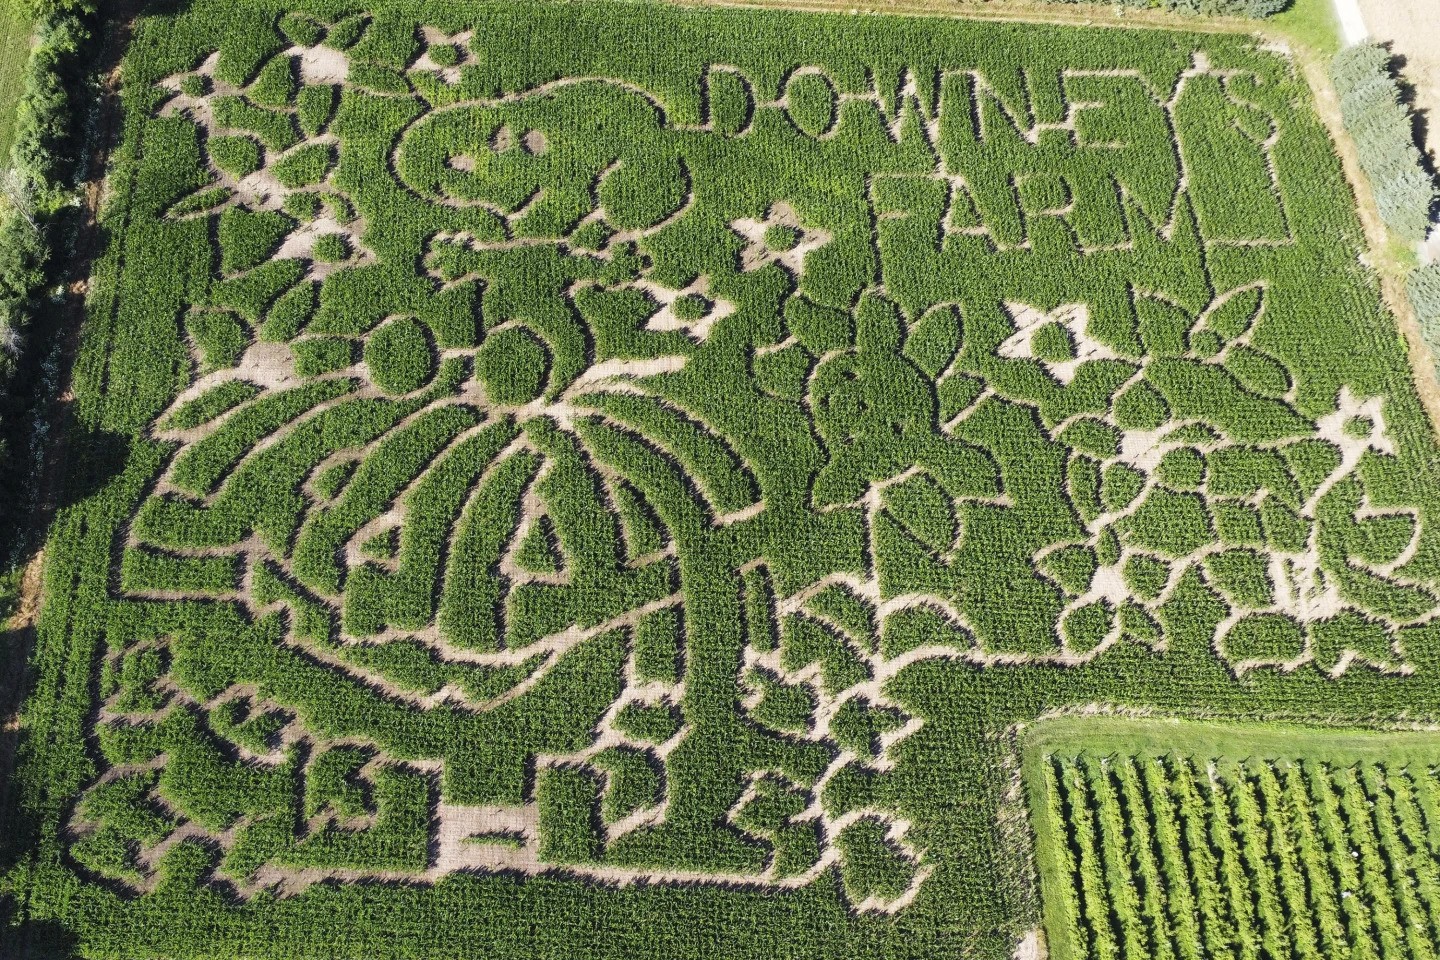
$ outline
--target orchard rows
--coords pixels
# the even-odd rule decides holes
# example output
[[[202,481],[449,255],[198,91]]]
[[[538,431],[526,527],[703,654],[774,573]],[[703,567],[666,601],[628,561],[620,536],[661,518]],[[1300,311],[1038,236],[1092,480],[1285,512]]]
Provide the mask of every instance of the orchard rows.
[[[1431,957],[1440,918],[1440,875],[1436,859],[1440,822],[1440,789],[1433,768],[1385,763],[1334,765],[1316,760],[1215,760],[1177,755],[1133,758],[1084,755],[1048,757],[1044,773],[1050,815],[1059,832],[1056,850],[1061,870],[1055,890],[1068,926],[1065,957],[1153,957],[1162,960],[1208,957]]]

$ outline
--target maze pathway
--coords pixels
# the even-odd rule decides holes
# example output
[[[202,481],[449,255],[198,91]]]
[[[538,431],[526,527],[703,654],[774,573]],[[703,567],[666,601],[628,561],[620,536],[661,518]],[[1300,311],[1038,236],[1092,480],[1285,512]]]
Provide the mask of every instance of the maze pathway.
[[[1288,58],[1242,38],[949,24],[939,45],[879,17],[798,52],[781,52],[782,27],[832,20],[671,11],[628,38],[626,15],[598,6],[597,33],[583,45],[557,13],[524,22],[544,42],[518,47],[506,9],[422,23],[387,10],[344,17],[245,15],[222,29],[186,12],[167,41],[148,23],[127,72],[127,200],[115,316],[158,339],[110,346],[107,376],[136,433],[96,606],[92,771],[63,825],[67,856],[83,874],[139,897],[199,857],[197,880],[242,901],[361,881],[438,884],[450,876],[560,877],[596,887],[833,895],[847,916],[884,918],[984,904],[1007,834],[994,825],[1011,775],[997,746],[1008,724],[1093,701],[1154,709],[1395,713],[1430,707],[1422,677],[1440,663],[1436,450],[1391,321],[1381,312],[1339,166]],[[171,365],[137,387],[121,380],[139,355]],[[663,58],[638,55],[663,20]]]

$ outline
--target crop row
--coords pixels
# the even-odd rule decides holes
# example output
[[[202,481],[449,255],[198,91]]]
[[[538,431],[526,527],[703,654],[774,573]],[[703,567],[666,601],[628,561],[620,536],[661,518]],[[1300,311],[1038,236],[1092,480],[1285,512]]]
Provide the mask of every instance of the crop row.
[[[1173,754],[1138,758],[1082,754],[1050,757],[1045,771],[1048,814],[1058,827],[1054,857],[1060,867],[1045,893],[1062,899],[1059,955],[1078,958],[1180,957],[1185,958],[1325,957],[1432,958],[1440,917],[1440,876],[1432,830],[1440,784],[1433,769],[1380,763],[1339,766],[1316,760],[1204,760]]]

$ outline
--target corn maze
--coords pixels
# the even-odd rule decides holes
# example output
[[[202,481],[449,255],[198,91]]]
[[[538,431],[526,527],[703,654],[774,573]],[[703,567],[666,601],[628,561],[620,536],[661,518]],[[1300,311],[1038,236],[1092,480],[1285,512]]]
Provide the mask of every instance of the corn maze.
[[[1050,710],[1085,705],[1371,723],[1436,716],[1440,662],[1440,458],[1392,319],[1382,310],[1342,171],[1291,58],[1242,36],[603,5],[194,3],[141,18],[124,65],[124,123],[75,395],[89,453],[73,466],[76,502],[56,521],[20,782],[33,848],[15,873],[21,920],[70,930],[88,955],[631,957],[1008,956],[1039,915],[1028,839],[1012,825],[1018,772],[1004,731]],[[1119,819],[1205,831],[1188,804],[1232,804],[1242,823],[1206,884],[1254,884],[1258,908],[1237,893],[1179,958],[1330,956],[1366,922],[1367,956],[1428,956],[1407,925],[1428,918],[1437,879],[1400,792],[1430,789],[1402,770],[1232,764],[1207,779],[1196,758],[1113,762],[1078,752],[1045,769],[1077,880],[1071,957],[1148,958],[1175,933],[1153,906],[1156,860],[1127,864]],[[1385,888],[1399,849],[1422,877],[1355,917],[1335,888],[1314,938],[1281,943],[1273,925],[1311,861],[1279,853],[1269,880],[1251,873],[1256,817],[1323,781],[1329,791],[1309,827],[1364,850],[1355,881]],[[1325,817],[1380,797],[1398,812],[1365,839]]]

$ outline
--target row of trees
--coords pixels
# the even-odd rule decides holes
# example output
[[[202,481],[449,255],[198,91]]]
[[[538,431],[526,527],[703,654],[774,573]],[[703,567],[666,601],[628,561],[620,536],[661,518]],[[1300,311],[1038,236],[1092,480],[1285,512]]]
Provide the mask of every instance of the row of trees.
[[[1332,62],[1331,75],[1341,100],[1343,122],[1357,144],[1362,166],[1372,186],[1380,212],[1388,228],[1409,243],[1422,243],[1433,225],[1440,194],[1435,179],[1415,140],[1413,117],[1392,74],[1390,53],[1380,45],[1366,44],[1343,50]],[[1419,319],[1423,337],[1432,350],[1440,351],[1440,264],[1425,264],[1412,271],[1407,282],[1409,296]]]
[[[27,435],[28,409],[35,392],[31,382],[39,375],[39,364],[21,362],[39,346],[33,342],[47,286],[54,280],[49,254],[63,211],[73,206],[75,179],[85,146],[78,132],[74,95],[82,77],[81,52],[89,45],[95,8],[91,0],[29,0],[27,12],[34,18],[36,29],[21,96],[16,107],[15,135],[7,167],[0,176],[0,484],[7,490],[25,490],[32,459],[21,449]],[[19,517],[6,515],[24,503],[24,497],[12,497],[0,511],[0,548],[11,535]]]
[[[1412,117],[1408,106],[1402,102],[1400,89],[1390,70],[1391,53],[1377,44],[1364,44],[1342,50],[1333,60],[1329,71],[1340,99],[1343,122],[1357,144],[1361,165],[1371,183],[1383,221],[1396,234],[1409,242],[1422,242],[1428,231],[1437,194],[1435,183],[1416,144]]]

